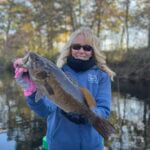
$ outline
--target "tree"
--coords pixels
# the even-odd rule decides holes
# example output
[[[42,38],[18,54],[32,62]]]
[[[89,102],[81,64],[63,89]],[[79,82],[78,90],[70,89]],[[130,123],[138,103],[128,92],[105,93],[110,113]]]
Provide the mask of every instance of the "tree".
[[[18,31],[19,27],[21,23],[21,21],[24,16],[23,14],[27,13],[29,10],[28,8],[23,5],[25,4],[16,3],[13,1],[9,1],[9,0],[2,3],[0,3],[0,17],[2,21],[0,24],[0,32],[3,36],[3,46],[1,50],[2,55],[8,59],[14,56],[16,48],[15,48],[14,44],[17,45],[21,44],[17,42],[14,37]]]
[[[120,9],[119,8],[117,2],[112,0],[95,0],[90,3],[91,7],[91,9],[87,10],[85,10],[85,14],[84,19],[85,24],[86,24],[94,30],[98,37],[100,37],[100,34],[106,31],[114,32],[115,33],[119,33],[121,29],[121,26],[123,22],[123,16],[126,14]]]
[[[149,0],[136,0],[137,7],[134,14],[133,18],[135,18],[132,21],[132,26],[137,28],[141,30],[142,29],[147,30],[147,38],[148,40],[147,47],[150,48],[150,9]]]

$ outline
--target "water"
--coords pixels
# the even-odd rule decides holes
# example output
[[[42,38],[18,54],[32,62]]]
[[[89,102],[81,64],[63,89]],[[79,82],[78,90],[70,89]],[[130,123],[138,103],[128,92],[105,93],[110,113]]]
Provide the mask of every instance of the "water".
[[[117,85],[113,86],[113,90],[112,109],[112,114],[114,114],[116,121],[116,127],[118,130],[118,134],[116,134],[112,141],[110,148],[110,149],[115,150],[150,150],[150,137],[149,133],[150,125],[150,88],[149,83],[147,83],[140,81],[135,83],[133,82],[122,81],[121,84],[119,81]]]
[[[38,149],[42,144],[42,139],[46,132],[46,121],[40,118],[33,113],[28,107],[22,94],[21,89],[17,87],[15,82],[9,75],[5,75],[5,76],[0,78],[0,130],[0,150],[31,150]]]
[[[108,149],[113,150],[150,150],[150,138],[149,134],[150,122],[150,98],[149,100],[150,95],[149,90],[150,92],[150,87],[148,83],[138,82],[140,83],[135,83],[123,81],[124,82],[116,82],[117,84],[113,84],[112,112],[110,119],[114,123],[116,128],[117,128],[117,132],[112,139],[111,142],[106,142],[105,144]],[[15,82],[10,75],[7,74],[0,78],[0,150],[39,150],[42,144],[42,139],[46,132],[46,121],[39,117],[33,112],[27,106],[24,98],[21,91],[18,87]]]

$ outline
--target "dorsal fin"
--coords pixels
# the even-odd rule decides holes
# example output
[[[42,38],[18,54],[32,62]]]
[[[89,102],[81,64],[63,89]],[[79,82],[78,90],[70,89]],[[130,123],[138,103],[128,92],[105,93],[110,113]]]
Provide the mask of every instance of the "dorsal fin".
[[[84,96],[86,102],[90,109],[94,108],[95,106],[96,108],[96,102],[93,97],[88,90],[84,88],[80,88],[80,89]]]

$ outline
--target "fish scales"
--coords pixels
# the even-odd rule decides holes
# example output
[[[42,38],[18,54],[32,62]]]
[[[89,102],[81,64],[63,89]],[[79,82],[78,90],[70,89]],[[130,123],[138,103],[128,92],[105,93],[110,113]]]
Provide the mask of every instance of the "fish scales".
[[[77,99],[76,100],[84,103],[83,99],[84,99],[83,95],[80,90],[78,86],[73,83],[65,74],[61,69],[57,68],[51,68],[50,70],[50,67],[48,67],[51,73],[50,72],[50,77],[52,73],[53,75],[53,79],[54,79],[58,82],[59,86],[61,86],[64,91],[69,94],[71,93],[71,96],[75,98],[73,99]]]
[[[54,95],[55,99],[55,103],[59,106],[61,105],[61,107],[64,111],[69,112],[74,112],[79,113],[81,114],[83,110],[83,107],[87,107],[84,104],[80,103],[73,98],[71,94],[67,91],[67,92],[61,87],[58,81],[57,79],[56,81],[56,78],[51,76],[51,78],[50,76],[47,80],[49,84],[50,82],[50,84],[52,88],[53,90],[54,88],[55,97]]]

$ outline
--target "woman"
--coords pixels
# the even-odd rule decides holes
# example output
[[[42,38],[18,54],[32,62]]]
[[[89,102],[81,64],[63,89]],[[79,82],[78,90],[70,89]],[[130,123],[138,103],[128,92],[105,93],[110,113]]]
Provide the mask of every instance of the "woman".
[[[98,115],[102,117],[106,118],[110,115],[111,92],[111,83],[110,79],[116,74],[106,66],[105,57],[100,53],[99,48],[99,43],[98,39],[92,32],[89,28],[82,27],[73,33],[61,52],[59,57],[57,61],[57,66],[61,68],[65,73],[68,77],[77,82],[80,86],[88,89],[91,93],[95,99],[96,103],[96,107],[92,111]],[[46,136],[48,142],[49,150],[104,150],[103,139],[99,134],[90,124],[88,124],[84,118],[78,115],[71,115],[64,112],[49,100],[46,96],[42,98],[37,102],[35,102],[36,85],[32,81],[26,74],[24,77],[24,72],[28,72],[26,68],[20,68],[18,67],[22,62],[21,58],[14,62],[15,72],[15,78],[18,83],[22,88],[27,99],[28,104],[31,109],[41,116],[47,118],[47,132]]]

